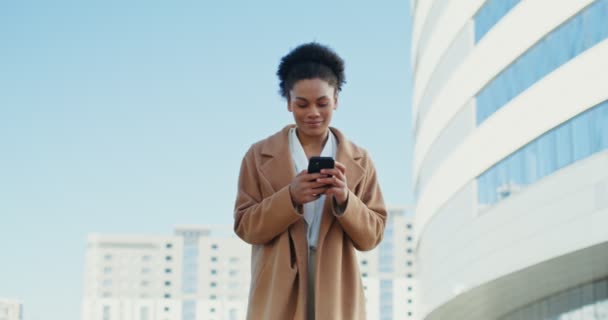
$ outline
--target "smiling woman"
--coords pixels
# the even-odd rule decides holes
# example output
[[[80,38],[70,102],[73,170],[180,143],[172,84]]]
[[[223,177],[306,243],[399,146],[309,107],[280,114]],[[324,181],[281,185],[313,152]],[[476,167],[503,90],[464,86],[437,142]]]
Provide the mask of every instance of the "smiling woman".
[[[330,126],[333,114],[338,106],[338,95],[344,82],[344,64],[341,58],[329,48],[316,43],[300,45],[282,59],[277,74],[280,80],[280,94],[287,99],[287,109],[294,115],[295,125],[288,125],[272,136],[252,145],[242,161],[235,207],[235,233],[252,246],[252,279],[247,319],[365,319],[365,298],[355,250],[372,250],[382,240],[387,214],[373,164],[366,151],[348,140],[340,131]],[[319,173],[307,173],[308,160],[315,155],[335,158],[335,168],[324,169]]]

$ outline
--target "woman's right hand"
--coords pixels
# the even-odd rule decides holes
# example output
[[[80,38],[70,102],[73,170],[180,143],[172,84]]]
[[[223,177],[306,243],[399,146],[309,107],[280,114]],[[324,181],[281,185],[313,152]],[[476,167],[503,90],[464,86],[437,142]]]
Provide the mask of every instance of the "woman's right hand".
[[[303,170],[295,176],[291,183],[289,188],[292,201],[295,207],[315,200],[325,193],[328,187],[325,183],[316,182],[317,179],[326,176],[319,173],[307,173],[307,170]]]

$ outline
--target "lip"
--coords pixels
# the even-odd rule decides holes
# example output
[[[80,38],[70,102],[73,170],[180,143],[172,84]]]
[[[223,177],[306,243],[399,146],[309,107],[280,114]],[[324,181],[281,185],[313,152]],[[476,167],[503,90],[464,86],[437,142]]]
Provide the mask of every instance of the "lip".
[[[321,126],[322,122],[320,121],[316,122],[305,122],[306,125],[313,127],[317,127]]]

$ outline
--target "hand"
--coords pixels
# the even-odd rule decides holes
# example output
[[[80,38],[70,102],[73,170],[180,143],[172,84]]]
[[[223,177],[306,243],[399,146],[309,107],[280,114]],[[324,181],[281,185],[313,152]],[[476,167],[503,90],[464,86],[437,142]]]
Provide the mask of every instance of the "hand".
[[[321,173],[324,177],[317,178],[317,182],[324,184],[328,188],[325,194],[329,196],[329,195],[333,195],[337,204],[340,206],[345,206],[348,196],[348,190],[345,172],[346,172],[346,167],[341,163],[335,160],[335,168],[331,169],[322,169]],[[327,175],[331,175],[331,177],[327,177]]]
[[[323,176],[319,173],[307,173],[307,170],[303,170],[295,176],[290,185],[289,189],[292,201],[295,207],[318,199],[328,188],[325,183],[318,182],[317,180]]]

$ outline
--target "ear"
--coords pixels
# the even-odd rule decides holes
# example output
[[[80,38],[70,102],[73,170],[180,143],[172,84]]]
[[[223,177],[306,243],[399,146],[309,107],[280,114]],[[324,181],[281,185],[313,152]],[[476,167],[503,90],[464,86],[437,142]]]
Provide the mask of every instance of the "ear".
[[[338,93],[334,94],[334,110],[337,110],[338,106],[338,94],[336,94]]]
[[[287,110],[290,112],[294,111],[292,109],[292,107],[290,103],[289,99],[288,97],[287,104]]]

